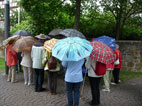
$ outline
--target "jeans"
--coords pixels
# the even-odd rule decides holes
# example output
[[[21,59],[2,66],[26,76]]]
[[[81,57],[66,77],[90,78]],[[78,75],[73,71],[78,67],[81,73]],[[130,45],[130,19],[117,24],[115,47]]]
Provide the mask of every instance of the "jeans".
[[[34,75],[35,87],[35,91],[39,91],[43,88],[42,87],[44,80],[44,70],[42,69],[34,69],[35,71]]]
[[[80,90],[81,82],[75,83],[66,82],[66,90],[68,102],[68,105],[66,106],[79,106],[80,92]]]

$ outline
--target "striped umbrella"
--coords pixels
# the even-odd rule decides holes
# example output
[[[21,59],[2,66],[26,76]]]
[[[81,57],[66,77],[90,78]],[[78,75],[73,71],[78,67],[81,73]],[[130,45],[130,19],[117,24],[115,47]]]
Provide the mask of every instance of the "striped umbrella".
[[[58,34],[60,34],[63,35],[67,37],[79,37],[85,39],[87,38],[80,32],[75,29],[66,29],[62,31]]]
[[[109,64],[115,61],[115,57],[112,49],[105,44],[97,41],[93,41],[92,43],[91,41],[91,44],[93,48],[92,53],[91,52],[90,57],[97,61],[98,61],[105,64]]]
[[[52,49],[54,45],[58,42],[58,39],[52,38],[52,39],[47,41],[44,43],[44,47],[48,52],[52,52]]]
[[[54,47],[52,49],[52,55],[62,61],[78,61],[89,56],[92,51],[93,48],[92,47],[89,41],[88,41],[84,39],[82,39],[78,37],[69,37],[58,41]]]

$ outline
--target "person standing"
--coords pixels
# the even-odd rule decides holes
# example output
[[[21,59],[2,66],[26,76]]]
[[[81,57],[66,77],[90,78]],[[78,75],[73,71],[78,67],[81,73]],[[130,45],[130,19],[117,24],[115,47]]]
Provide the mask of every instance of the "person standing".
[[[33,72],[32,67],[32,62],[31,55],[31,51],[23,51],[21,55],[22,57],[21,65],[23,66],[24,76],[24,84],[27,85],[31,85],[32,81],[32,70]]]
[[[7,56],[6,54],[7,58],[6,56],[7,61],[7,65],[9,68],[8,77],[7,81],[10,82],[14,83],[15,81],[16,83],[16,72],[17,58],[17,54],[13,49],[12,51],[13,45],[15,42],[15,40],[11,40],[9,43],[8,47],[7,48]]]
[[[35,72],[34,73],[34,77],[35,91],[36,92],[44,91],[46,89],[42,87],[44,80],[44,68],[42,64],[43,50],[44,41],[46,38],[46,36],[42,34],[41,34],[34,37],[38,38],[38,42],[36,43],[32,46],[31,57],[33,62],[32,67],[33,68]]]
[[[52,52],[49,53],[48,51],[44,49],[43,54],[42,64],[44,65],[44,70],[48,72],[47,77],[47,81],[49,90],[51,95],[55,95],[56,94],[57,84],[58,73],[60,70],[60,65],[57,59],[54,57],[56,59],[57,65],[55,69],[49,69],[48,64],[48,62],[51,56],[52,56]]]
[[[122,65],[122,58],[121,53],[119,49],[119,45],[117,43],[116,48],[114,53],[117,61],[118,58],[119,60],[119,64],[115,65],[117,64],[115,64],[113,72],[114,82],[110,83],[114,85],[115,85],[119,83],[120,82],[119,77],[120,70]]]
[[[98,62],[97,62],[93,59],[90,57],[88,57],[86,62],[85,65],[88,70],[88,75],[91,89],[92,99],[89,103],[91,106],[99,106],[100,102],[100,81],[102,77],[102,75],[96,75],[95,70],[106,70],[106,65],[102,63]]]
[[[104,81],[104,84],[105,88],[101,90],[103,91],[110,92],[110,86],[111,80],[112,72],[114,68],[114,63],[109,63],[111,64],[106,64],[106,73],[103,77]]]
[[[82,69],[82,67],[84,63],[84,59],[82,59],[78,61],[63,61],[62,64],[63,67],[66,67],[65,79],[66,85],[66,89],[68,104],[65,106],[79,106],[80,92],[80,87],[83,80]]]

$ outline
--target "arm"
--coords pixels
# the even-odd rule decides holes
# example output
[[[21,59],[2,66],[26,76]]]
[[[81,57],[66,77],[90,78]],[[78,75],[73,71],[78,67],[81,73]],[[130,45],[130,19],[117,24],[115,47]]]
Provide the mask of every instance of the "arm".
[[[63,61],[62,64],[63,67],[67,67],[67,62]]]
[[[91,57],[88,57],[87,59],[86,57],[85,67],[89,70],[91,66],[90,63],[90,59],[88,59]]]
[[[45,66],[45,65],[48,61],[47,57],[47,53],[45,49],[44,48],[43,52],[42,65]]]

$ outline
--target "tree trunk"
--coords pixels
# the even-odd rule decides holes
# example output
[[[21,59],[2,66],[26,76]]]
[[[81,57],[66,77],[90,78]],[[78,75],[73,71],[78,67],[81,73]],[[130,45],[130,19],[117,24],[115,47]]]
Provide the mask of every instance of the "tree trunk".
[[[119,40],[121,30],[120,26],[121,28],[121,23],[120,19],[117,19],[116,22],[116,40]]]
[[[81,4],[81,0],[76,0],[76,10],[75,17],[74,24],[73,28],[75,29],[79,29],[79,25],[80,17],[80,10]]]

